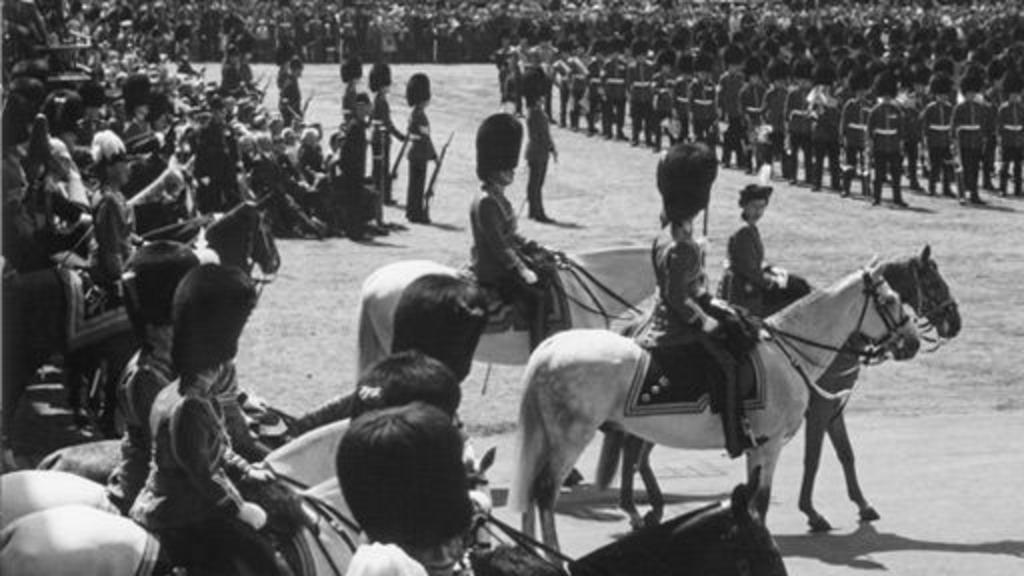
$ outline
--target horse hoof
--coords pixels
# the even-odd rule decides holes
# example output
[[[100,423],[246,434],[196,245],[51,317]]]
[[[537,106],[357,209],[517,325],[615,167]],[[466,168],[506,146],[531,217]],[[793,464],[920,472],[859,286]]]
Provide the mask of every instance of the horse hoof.
[[[828,532],[833,529],[830,523],[821,515],[816,515],[808,519],[809,528],[812,533],[817,533]]]
[[[880,516],[876,510],[872,506],[868,506],[860,510],[860,518],[862,522],[871,522],[879,520]]]
[[[574,467],[572,470],[563,482],[563,487],[572,488],[578,485],[583,481],[583,477],[581,473]]]

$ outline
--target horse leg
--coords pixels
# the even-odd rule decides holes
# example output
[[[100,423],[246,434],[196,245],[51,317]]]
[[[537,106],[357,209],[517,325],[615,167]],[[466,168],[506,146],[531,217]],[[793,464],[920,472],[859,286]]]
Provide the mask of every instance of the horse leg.
[[[812,498],[816,475],[819,467],[824,437],[828,418],[832,416],[832,405],[816,398],[812,398],[806,415],[804,465],[803,476],[799,500],[799,508],[807,517],[811,532],[820,532],[828,531],[833,528],[828,521],[816,511],[813,505]]]
[[[829,423],[828,434],[842,467],[846,481],[849,498],[859,507],[859,514],[862,521],[869,522],[880,519],[880,515],[866,500],[860,488],[855,466],[855,459],[852,447],[848,435],[843,414],[841,412]]]
[[[650,464],[650,454],[654,447],[654,443],[644,442],[639,457],[639,472],[644,482],[648,497],[648,503],[652,507],[644,519],[645,525],[650,526],[660,524],[664,511],[664,498],[656,477]]]
[[[554,550],[560,550],[560,547],[555,522],[555,516],[553,506],[538,505],[542,535],[544,544],[548,547]],[[561,560],[552,556],[550,560],[561,566]]]
[[[759,473],[758,491],[754,496],[755,508],[765,522],[770,501],[772,481],[777,464],[784,442],[783,437],[775,437],[757,448],[747,452],[747,462],[748,476],[753,476],[755,472]]]
[[[536,538],[536,523],[537,509],[535,504],[531,503],[521,517],[522,521],[521,530],[522,528],[523,533],[532,538]]]
[[[634,477],[637,471],[637,466],[644,441],[637,437],[626,433],[622,449],[622,462],[619,507],[628,515],[631,527],[635,530],[642,528],[644,523],[635,505],[633,489],[634,485]]]

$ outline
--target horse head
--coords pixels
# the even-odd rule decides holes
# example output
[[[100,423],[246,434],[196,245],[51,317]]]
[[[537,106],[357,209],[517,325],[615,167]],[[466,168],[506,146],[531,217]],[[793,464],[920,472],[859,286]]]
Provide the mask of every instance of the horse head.
[[[254,264],[259,266],[262,273],[267,276],[273,276],[280,266],[280,257],[268,225],[265,220],[260,202],[242,202],[214,223],[206,230],[205,237],[209,247],[217,252],[223,265],[238,267],[250,274]]]
[[[905,312],[900,295],[887,282],[882,272],[883,267],[873,262],[862,273],[864,299],[857,330],[878,352],[880,356],[890,351],[897,360],[911,359],[916,354],[920,346],[920,340],[916,325]]]
[[[939,345],[943,340],[955,337],[961,329],[961,319],[957,303],[931,254],[930,246],[926,245],[920,255],[906,260],[890,263],[883,267],[883,274],[890,286],[899,293],[902,299],[915,310],[916,314],[923,320],[919,327],[923,331],[934,330],[938,337],[935,339]]]

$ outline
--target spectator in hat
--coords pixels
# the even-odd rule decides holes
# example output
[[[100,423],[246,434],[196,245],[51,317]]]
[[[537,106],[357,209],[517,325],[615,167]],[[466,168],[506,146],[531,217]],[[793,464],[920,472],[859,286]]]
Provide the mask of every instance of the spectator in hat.
[[[728,239],[728,267],[722,279],[719,289],[719,296],[733,305],[742,307],[756,316],[763,317],[765,313],[764,303],[766,291],[779,284],[781,276],[772,269],[764,266],[764,248],[757,225],[767,209],[772,191],[770,186],[751,184],[740,190],[739,204],[744,225]]]
[[[420,403],[413,404],[371,412],[355,419],[339,445],[336,457],[336,469],[342,492],[355,518],[366,534],[371,544],[359,546],[349,566],[348,576],[382,576],[388,574],[450,575],[463,555],[463,540],[471,525],[473,506],[469,496],[469,485],[462,459],[464,444],[462,437],[450,418],[437,408]]]

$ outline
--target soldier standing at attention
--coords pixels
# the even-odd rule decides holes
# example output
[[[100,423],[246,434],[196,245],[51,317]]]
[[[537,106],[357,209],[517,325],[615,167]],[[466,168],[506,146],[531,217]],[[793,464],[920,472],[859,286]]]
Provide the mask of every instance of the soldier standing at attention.
[[[904,116],[906,123],[903,146],[909,185],[910,190],[917,192],[922,190],[918,178],[918,167],[922,129],[920,122],[924,92],[924,86],[928,83],[927,71],[921,64],[913,64],[905,74],[903,79],[905,91],[899,95],[898,102],[904,110]]]
[[[869,85],[869,78],[866,72],[860,68],[856,68],[850,72],[848,87],[852,97],[843,105],[840,120],[840,125],[846,165],[844,169],[842,197],[849,196],[852,183],[854,176],[861,178],[865,182],[863,174],[867,171],[862,167],[866,164],[865,150],[867,143],[867,124],[866,119],[870,104],[866,96]],[[863,192],[866,196],[868,192],[865,185]]]
[[[787,148],[788,161],[784,162],[783,176],[795,185],[799,179],[799,157],[803,157],[805,181],[809,183],[810,179],[812,162],[812,123],[808,107],[807,97],[810,91],[813,75],[813,64],[808,59],[800,58],[793,65],[794,84],[789,90],[787,95],[785,112],[789,144]]]
[[[762,61],[756,56],[750,56],[744,65],[744,74],[746,81],[740,92],[740,105],[744,115],[744,125],[747,131],[743,136],[748,143],[747,173],[751,174],[760,169],[769,157],[768,146],[769,141],[763,141],[761,128],[764,123],[764,97],[767,90],[762,75]]]
[[[951,125],[953,110],[952,100],[953,84],[949,76],[939,71],[931,77],[929,89],[933,99],[922,111],[920,124],[924,143],[927,148],[929,169],[928,174],[928,194],[934,196],[936,192],[936,185],[941,179],[942,185],[943,196],[954,197],[950,187],[954,178],[951,151],[952,144]]]
[[[727,123],[727,128],[723,138],[722,155],[722,166],[730,167],[733,155],[735,155],[737,167],[748,168],[749,162],[745,150],[746,125],[744,111],[740,99],[740,94],[744,86],[743,62],[744,52],[737,44],[730,44],[726,49],[724,55],[725,63],[728,69],[719,80],[718,91],[718,106]]]
[[[658,55],[656,62],[658,70],[653,77],[654,93],[655,93],[652,117],[654,136],[653,148],[657,151],[661,151],[664,132],[662,124],[665,120],[671,118],[674,105],[673,88],[675,80],[675,55],[670,49],[664,49]]]
[[[831,188],[840,191],[840,177],[839,130],[840,118],[839,103],[832,93],[835,76],[835,72],[830,63],[821,63],[815,71],[815,85],[809,97],[809,104],[813,125],[811,138],[813,153],[809,177],[813,191],[820,191],[822,186],[825,160],[828,159]]]
[[[789,74],[789,67],[784,61],[776,59],[769,64],[767,71],[768,79],[771,85],[764,94],[762,105],[763,121],[770,129],[766,146],[765,163],[774,168],[774,161],[785,162],[785,131],[786,123],[785,112],[787,93],[786,85]]]
[[[587,68],[587,94],[588,110],[586,116],[588,135],[593,136],[597,134],[596,126],[598,115],[602,113],[606,96],[604,92],[601,77],[604,66],[604,59],[607,43],[603,40],[595,40],[591,47],[591,56]]]
[[[391,136],[405,142],[406,135],[397,129],[392,121],[388,96],[392,83],[391,69],[387,63],[380,62],[374,65],[369,75],[369,89],[375,93],[372,116],[372,146],[373,162],[372,177],[382,204],[394,204],[392,193],[391,166]]]
[[[531,68],[526,73],[523,80],[524,92],[528,109],[527,115],[528,141],[525,154],[529,169],[529,177],[527,187],[527,195],[529,207],[529,218],[544,223],[553,222],[546,214],[543,206],[542,191],[547,170],[549,156],[557,159],[557,151],[549,131],[549,121],[542,107],[547,80],[540,68]]]
[[[431,139],[430,124],[425,111],[431,100],[431,89],[429,77],[422,73],[415,73],[408,82],[406,92],[407,104],[412,107],[407,132],[410,143],[407,155],[409,168],[406,207],[406,217],[409,222],[429,224],[430,220],[425,201],[427,162],[437,160],[437,154]]]
[[[712,54],[702,50],[695,58],[695,77],[690,84],[689,93],[689,107],[692,123],[694,140],[706,144],[713,152],[717,143],[716,138],[718,115],[716,104],[716,86],[711,80],[713,63]]]
[[[359,92],[358,87],[358,82],[363,76],[362,63],[360,58],[354,55],[346,59],[341,68],[341,78],[345,86],[342,102],[342,108],[343,122],[349,121],[356,110],[356,98]]]
[[[959,163],[959,182],[958,191],[961,204],[969,203],[979,205],[986,204],[979,196],[978,184],[984,153],[986,120],[988,116],[981,93],[984,82],[984,72],[976,66],[971,66],[964,72],[960,85],[964,100],[955,106],[952,119],[953,141],[956,152],[954,157]]]
[[[652,146],[650,128],[647,124],[650,117],[653,98],[652,85],[653,70],[646,57],[648,47],[645,41],[638,39],[632,43],[631,51],[633,59],[627,70],[627,82],[630,104],[630,115],[632,127],[632,146],[639,146],[641,133],[645,135],[645,142]]]
[[[893,203],[900,207],[906,207],[901,194],[902,161],[901,146],[903,139],[904,123],[902,111],[895,101],[897,89],[897,83],[891,72],[884,71],[875,78],[874,90],[879,102],[868,112],[868,136],[874,174],[873,183],[873,205],[881,204],[881,192],[883,180],[889,175],[893,196]]]
[[[1024,153],[1024,106],[1022,102],[1022,92],[1024,85],[1020,74],[1011,66],[1006,72],[1002,81],[1002,91],[1005,99],[998,112],[997,123],[1001,148],[1002,164],[1000,170],[1000,190],[1002,195],[1008,195],[1008,182],[1010,177],[1011,165],[1015,196],[1022,196],[1022,157]]]
[[[624,123],[627,93],[626,88],[627,65],[622,54],[624,50],[622,40],[612,40],[606,46],[609,56],[604,65],[603,74],[604,98],[602,126],[605,138],[612,139],[614,126],[614,137],[623,141],[627,140],[624,131]]]

